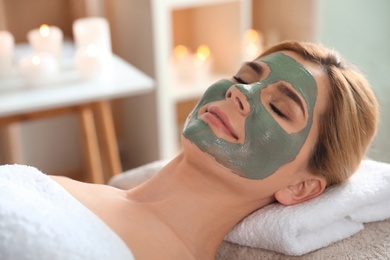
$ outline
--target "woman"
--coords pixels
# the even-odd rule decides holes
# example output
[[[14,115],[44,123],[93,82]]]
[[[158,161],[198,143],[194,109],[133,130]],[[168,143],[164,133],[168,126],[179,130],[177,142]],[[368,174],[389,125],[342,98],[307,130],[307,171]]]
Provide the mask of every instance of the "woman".
[[[136,188],[125,191],[107,186],[82,183],[60,177],[52,177],[83,204],[95,213],[123,239],[137,259],[214,259],[218,247],[227,233],[236,223],[255,210],[276,201],[286,205],[290,205],[314,198],[322,193],[327,186],[339,183],[347,179],[359,165],[376,131],[378,108],[376,100],[367,82],[354,68],[339,59],[336,53],[314,44],[290,41],[274,46],[252,62],[244,63],[232,79],[219,81],[209,88],[188,118],[182,134],[183,151],[150,180]]]

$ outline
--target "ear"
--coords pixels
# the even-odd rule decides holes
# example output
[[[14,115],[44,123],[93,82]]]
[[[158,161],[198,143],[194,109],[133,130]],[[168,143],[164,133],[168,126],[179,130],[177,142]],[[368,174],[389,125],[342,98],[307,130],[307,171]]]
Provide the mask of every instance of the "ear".
[[[291,205],[295,204],[314,198],[318,196],[323,192],[326,187],[326,181],[324,177],[311,174],[299,182],[295,184],[290,185],[280,190],[275,193],[275,197],[277,201],[284,205]]]

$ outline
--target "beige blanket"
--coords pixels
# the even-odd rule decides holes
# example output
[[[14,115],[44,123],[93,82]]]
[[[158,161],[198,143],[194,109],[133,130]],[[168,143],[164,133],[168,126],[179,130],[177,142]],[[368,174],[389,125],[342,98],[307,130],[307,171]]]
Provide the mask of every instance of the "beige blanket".
[[[277,260],[293,259],[306,260],[320,260],[325,259],[329,260],[352,259],[379,259],[381,260],[390,259],[390,219],[382,221],[365,224],[365,228],[358,233],[348,238],[321,249],[309,253],[301,256],[288,256],[278,253],[256,248],[252,248],[231,243],[224,241],[220,247],[217,255],[216,260],[269,260]]]

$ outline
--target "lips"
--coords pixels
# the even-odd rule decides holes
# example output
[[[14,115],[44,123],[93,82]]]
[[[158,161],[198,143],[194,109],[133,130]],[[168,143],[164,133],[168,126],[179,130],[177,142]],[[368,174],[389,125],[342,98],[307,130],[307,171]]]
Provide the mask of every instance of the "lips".
[[[233,128],[228,118],[219,108],[219,107],[212,106],[207,109],[205,116],[209,119],[210,123],[217,127],[220,130],[237,140],[238,140],[238,137]]]

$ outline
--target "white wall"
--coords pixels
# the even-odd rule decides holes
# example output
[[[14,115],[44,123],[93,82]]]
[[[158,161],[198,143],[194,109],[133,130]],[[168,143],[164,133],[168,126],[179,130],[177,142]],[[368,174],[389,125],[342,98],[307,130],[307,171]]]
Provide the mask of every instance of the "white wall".
[[[150,1],[144,0],[105,0],[105,13],[110,22],[113,47],[113,52],[126,60],[145,73],[153,78],[154,74],[153,46]],[[158,159],[158,146],[155,91],[151,93],[135,97],[127,98],[114,104],[114,110],[116,122],[118,129],[118,138],[120,142],[121,154],[124,168],[126,169],[141,165]]]
[[[389,78],[390,64],[390,17],[389,13],[390,9],[390,1],[386,0],[377,0],[373,1],[361,0],[319,0],[319,4],[318,13],[319,17],[318,40],[326,45],[337,49],[341,54],[360,68],[367,77],[375,90],[381,106],[381,120],[378,134],[370,151],[369,156],[380,161],[390,162],[390,139],[388,136],[390,132],[390,82]]]

